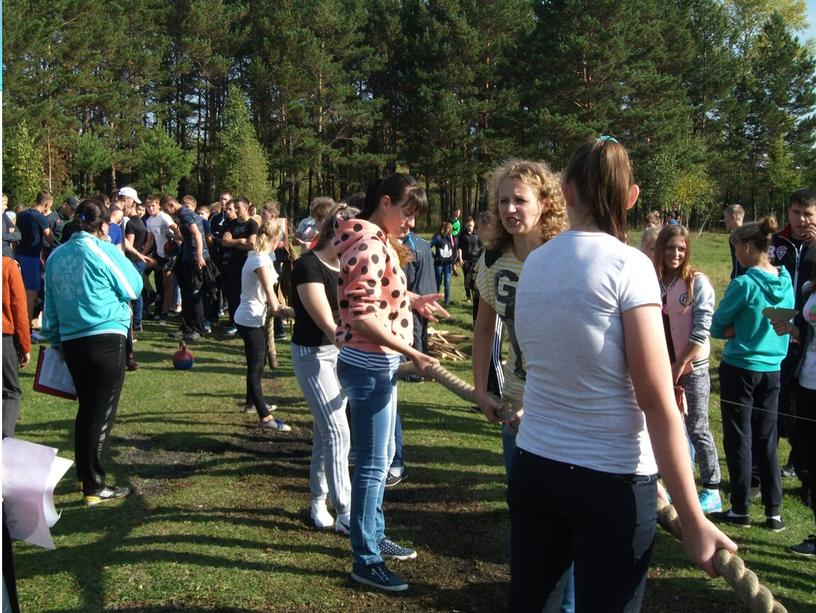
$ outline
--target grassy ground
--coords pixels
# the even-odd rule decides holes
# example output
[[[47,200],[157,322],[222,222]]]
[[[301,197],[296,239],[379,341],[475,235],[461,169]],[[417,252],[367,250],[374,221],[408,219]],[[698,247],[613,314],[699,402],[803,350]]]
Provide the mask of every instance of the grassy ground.
[[[192,348],[197,360],[192,372],[173,371],[170,360],[175,344],[164,335],[170,328],[149,324],[136,346],[141,369],[127,376],[112,443],[111,481],[132,486],[135,493],[123,501],[86,509],[75,489],[72,470],[57,489],[56,502],[63,516],[54,528],[55,552],[15,543],[18,583],[23,611],[190,611],[504,611],[508,573],[505,557],[507,522],[499,432],[436,383],[400,384],[400,409],[405,425],[405,454],[410,475],[404,483],[387,491],[385,506],[389,535],[418,549],[418,560],[393,564],[412,586],[406,594],[387,596],[355,587],[348,578],[351,560],[348,541],[330,532],[317,532],[308,521],[311,417],[291,372],[287,342],[279,346],[280,369],[263,383],[269,398],[294,428],[289,434],[263,434],[237,404],[242,399],[244,364],[240,340],[216,334]],[[777,535],[759,528],[728,530],[738,541],[745,561],[792,612],[816,611],[814,561],[796,557],[785,548],[813,531],[812,514],[798,501],[798,481],[786,479],[783,512],[789,530]],[[722,580],[710,580],[686,563],[678,544],[659,530],[644,609],[648,611],[742,611],[743,607]],[[31,368],[23,375],[25,393],[17,437],[59,448],[62,456],[71,458],[74,404],[31,392]],[[721,297],[729,266],[725,236],[712,234],[695,243],[695,262],[710,275]],[[469,314],[459,279],[454,279],[454,319],[442,327],[468,331]],[[713,370],[712,424],[716,439],[721,439],[716,374]],[[469,363],[446,363],[452,371],[469,379]],[[762,517],[761,507],[752,507],[754,520]]]

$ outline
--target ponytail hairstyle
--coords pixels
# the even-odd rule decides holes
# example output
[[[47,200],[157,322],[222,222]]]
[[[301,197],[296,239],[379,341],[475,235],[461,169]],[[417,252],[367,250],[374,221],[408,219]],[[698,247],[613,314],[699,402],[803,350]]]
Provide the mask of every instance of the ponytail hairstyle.
[[[317,241],[311,251],[317,251],[321,250],[330,244],[335,235],[337,220],[347,220],[359,217],[360,209],[350,206],[344,202],[340,202],[332,207],[329,211],[320,227]]]
[[[407,174],[395,173],[384,179],[378,179],[366,191],[364,207],[358,217],[367,221],[377,209],[385,196],[389,197],[393,204],[397,204],[404,209],[407,215],[419,215],[427,211],[428,205],[426,193],[415,178]],[[395,237],[388,235],[389,243],[399,256],[400,267],[411,261],[413,257],[411,251],[400,243]]]
[[[280,240],[283,229],[283,223],[278,219],[269,219],[260,226],[256,239],[254,250],[259,253],[270,253],[275,249]]]
[[[103,224],[109,222],[109,211],[97,201],[89,198],[86,198],[81,201],[74,214],[73,218],[77,225],[80,231],[86,232],[92,234],[97,234],[103,232]]]
[[[627,151],[613,136],[603,136],[584,142],[573,154],[564,173],[564,182],[572,186],[575,192],[577,202],[592,219],[599,229],[626,243],[626,221],[627,207],[630,189],[634,182],[630,161]]]
[[[504,252],[511,247],[514,238],[503,226],[499,212],[499,190],[502,183],[509,178],[519,180],[532,189],[539,201],[544,207],[538,222],[539,235],[543,243],[562,232],[566,227],[566,207],[558,175],[552,171],[546,163],[519,159],[510,159],[495,169],[491,174],[489,181],[489,191],[490,199],[488,207],[489,215],[485,235],[485,244],[488,249]]]
[[[747,243],[752,245],[757,251],[767,253],[773,236],[780,229],[774,216],[768,216],[758,221],[748,222],[732,231],[730,239],[732,243]]]
[[[680,267],[678,277],[682,280],[686,287],[687,299],[684,310],[690,307],[693,303],[694,298],[693,283],[695,274],[699,272],[691,267],[691,237],[688,229],[679,224],[663,226],[658,235],[655,246],[654,263],[658,278],[662,280],[664,271],[664,259],[663,254],[667,244],[671,239],[677,236],[681,236],[685,240],[686,253],[685,258]]]

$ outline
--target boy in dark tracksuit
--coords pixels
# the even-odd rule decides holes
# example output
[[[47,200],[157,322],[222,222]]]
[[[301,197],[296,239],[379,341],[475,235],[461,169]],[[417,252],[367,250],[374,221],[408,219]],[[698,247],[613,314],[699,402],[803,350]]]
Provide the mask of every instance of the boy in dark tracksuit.
[[[807,297],[802,291],[802,286],[811,278],[816,262],[816,190],[802,189],[792,193],[789,204],[788,224],[773,237],[769,254],[771,263],[776,266],[784,266],[790,275],[794,292],[795,308],[799,313],[794,320],[794,325],[799,328],[803,339],[807,325],[802,316],[802,309]],[[783,476],[793,476],[794,470],[800,478],[804,478],[799,465],[794,434],[796,422],[795,392],[797,387],[795,372],[802,353],[802,345],[792,340],[789,345],[787,354],[781,366],[781,387],[778,406],[779,416],[779,436],[787,438],[791,441],[792,449],[790,458],[783,470]]]

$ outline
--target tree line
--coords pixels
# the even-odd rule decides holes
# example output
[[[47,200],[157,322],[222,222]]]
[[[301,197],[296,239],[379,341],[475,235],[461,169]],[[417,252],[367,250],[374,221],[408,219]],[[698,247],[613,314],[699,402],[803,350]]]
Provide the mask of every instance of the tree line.
[[[416,175],[429,191],[434,215],[447,216],[454,207],[468,214],[485,204],[489,169],[508,157],[534,157],[561,169],[577,143],[588,136],[612,134],[629,148],[643,192],[641,209],[676,209],[699,224],[725,203],[740,202],[752,213],[780,212],[790,191],[816,184],[816,67],[813,44],[799,38],[806,26],[804,0],[277,0],[273,2],[226,0],[10,0],[3,4],[3,128],[4,190],[14,203],[28,203],[44,186],[57,194],[109,191],[128,183],[144,191],[179,191],[209,202],[223,189],[245,194],[256,202],[276,198],[290,215],[301,216],[311,197],[324,194],[338,198],[361,189],[376,176],[399,169]]]

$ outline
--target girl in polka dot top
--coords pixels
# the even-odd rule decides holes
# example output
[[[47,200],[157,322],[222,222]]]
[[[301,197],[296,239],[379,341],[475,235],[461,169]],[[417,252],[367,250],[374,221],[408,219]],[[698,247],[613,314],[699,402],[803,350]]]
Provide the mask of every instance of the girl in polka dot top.
[[[411,360],[420,376],[428,376],[427,370],[436,360],[412,348],[412,309],[434,322],[434,313],[448,314],[436,301],[439,295],[418,296],[407,291],[402,265],[410,259],[410,252],[394,239],[427,208],[427,196],[414,178],[403,174],[396,174],[369,187],[362,212],[357,219],[337,220],[334,245],[340,260],[340,270],[337,295],[341,321],[336,332],[336,342],[340,349],[338,360],[338,377],[350,407],[352,437],[357,465],[352,479],[350,534],[354,557],[352,578],[361,583],[388,591],[402,591],[408,585],[384,566],[383,557],[414,558],[415,550],[397,545],[386,537],[382,505],[386,474],[395,450],[394,435],[396,412],[396,370],[403,356]]]

